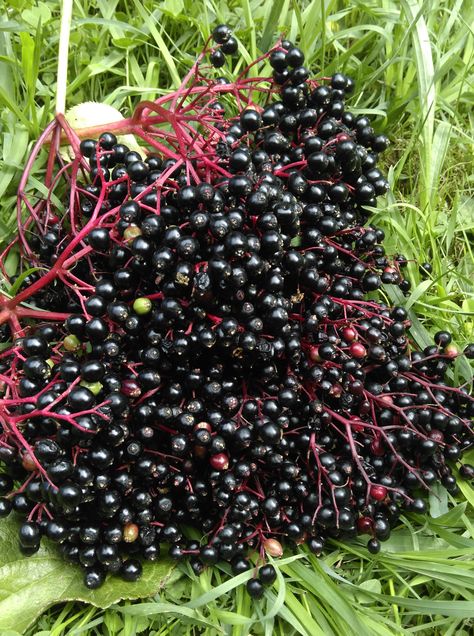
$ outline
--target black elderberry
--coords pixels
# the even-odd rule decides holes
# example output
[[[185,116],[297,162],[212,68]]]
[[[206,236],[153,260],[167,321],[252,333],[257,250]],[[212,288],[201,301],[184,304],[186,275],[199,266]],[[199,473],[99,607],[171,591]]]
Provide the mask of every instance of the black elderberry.
[[[262,583],[259,579],[255,578],[247,581],[246,588],[248,593],[253,599],[258,600],[262,598],[264,593],[264,587]]]
[[[222,44],[229,41],[232,35],[232,31],[230,27],[224,24],[220,24],[213,29],[212,33],[212,37],[214,41],[218,44]]]
[[[80,142],[80,150],[83,155],[89,159],[96,150],[96,141],[92,139],[85,139]]]
[[[236,53],[238,49],[238,44],[237,39],[231,36],[226,41],[222,43],[221,50],[226,54],[232,55]]]
[[[210,61],[212,65],[216,68],[221,68],[225,63],[225,56],[223,52],[219,49],[217,49],[210,54]]]
[[[97,565],[92,567],[86,568],[84,575],[84,582],[85,586],[89,589],[96,589],[100,587],[104,583],[106,575],[105,570]]]
[[[303,53],[300,49],[295,46],[291,46],[286,53],[286,63],[290,66],[294,68],[301,66],[304,62],[305,57]]]
[[[261,567],[258,572],[258,577],[261,582],[265,585],[271,585],[275,581],[277,576],[276,571],[273,565],[268,564]]]
[[[240,115],[240,123],[244,131],[249,132],[253,132],[257,130],[261,125],[261,116],[256,110],[252,109],[247,109],[242,111]]]
[[[30,522],[30,521],[22,524],[19,529],[19,537],[20,543],[23,547],[28,548],[34,548],[38,546],[40,541],[40,530],[39,525],[35,522]]]
[[[90,231],[88,239],[90,246],[99,251],[104,251],[108,250],[110,243],[110,238],[109,231],[104,228],[97,228]]]
[[[270,55],[269,61],[272,67],[277,71],[284,71],[288,65],[286,52],[281,50],[274,50]]]

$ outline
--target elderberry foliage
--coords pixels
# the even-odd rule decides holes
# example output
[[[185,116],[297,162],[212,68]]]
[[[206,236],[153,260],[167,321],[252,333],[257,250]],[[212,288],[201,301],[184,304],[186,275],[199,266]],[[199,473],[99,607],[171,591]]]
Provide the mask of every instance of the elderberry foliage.
[[[389,186],[377,163],[389,140],[375,132],[368,117],[353,115],[344,105],[355,84],[340,72],[325,80],[311,78],[300,49],[285,39],[267,54],[273,70],[272,78],[238,78],[233,82],[203,78],[198,63],[177,92],[137,107],[132,130],[145,143],[143,155],[120,144],[112,130],[81,141],[60,121],[76,155],[73,162],[57,167],[66,184],[64,215],[48,199],[28,200],[26,172],[19,194],[30,213],[17,238],[26,263],[37,269],[23,280],[17,298],[4,303],[4,334],[14,340],[0,361],[3,404],[0,456],[6,470],[0,477],[0,517],[20,516],[19,544],[25,556],[38,552],[42,535],[55,542],[66,561],[83,566],[85,586],[98,589],[111,573],[130,583],[140,578],[144,561],[158,561],[164,552],[177,561],[188,558],[195,574],[224,560],[236,574],[249,570],[251,554],[281,556],[283,544],[306,544],[319,555],[328,539],[368,535],[368,550],[376,554],[405,510],[424,514],[429,487],[439,482],[453,495],[459,490],[452,469],[472,442],[474,403],[466,388],[445,384],[449,367],[459,354],[446,331],[437,333],[434,344],[421,351],[410,341],[408,313],[400,306],[388,307],[376,293],[383,283],[408,291],[403,255],[390,261],[383,248],[384,232],[370,222],[370,211]],[[214,30],[215,45],[204,51],[217,68],[236,50],[229,28],[221,25]],[[248,594],[258,600],[276,576],[273,566],[263,564],[247,585]],[[58,181],[50,171],[46,185],[53,191]],[[197,532],[201,540],[188,539],[189,526]],[[465,464],[460,474],[471,477],[473,468]],[[466,346],[465,356],[473,358],[473,345]]]

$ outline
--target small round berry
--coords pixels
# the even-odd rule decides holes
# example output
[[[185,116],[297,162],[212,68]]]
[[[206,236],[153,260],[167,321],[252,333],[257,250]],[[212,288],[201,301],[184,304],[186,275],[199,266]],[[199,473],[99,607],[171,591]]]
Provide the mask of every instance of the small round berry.
[[[216,470],[221,471],[227,470],[229,466],[229,457],[224,453],[218,453],[211,456],[210,461],[211,466]]]
[[[95,153],[96,149],[96,141],[92,139],[85,139],[80,142],[80,151],[86,158],[90,158]]]
[[[10,513],[12,509],[12,503],[10,500],[3,497],[0,497],[0,518],[7,517]]]
[[[384,486],[376,485],[372,485],[370,488],[370,496],[377,501],[382,501],[386,498],[387,494],[387,490]]]
[[[254,578],[247,581],[246,588],[248,593],[253,599],[257,600],[262,598],[264,593],[264,587],[262,583],[259,579]]]
[[[140,562],[136,559],[126,559],[123,563],[120,569],[120,575],[124,580],[129,582],[133,582],[139,579],[142,573],[142,566]]]
[[[274,566],[270,564],[266,564],[259,569],[258,574],[260,581],[265,585],[270,585],[276,580],[277,574]]]
[[[128,543],[132,543],[138,539],[139,533],[139,527],[134,523],[127,523],[123,529],[123,538],[124,542]]]
[[[303,52],[296,46],[291,46],[286,54],[286,61],[288,65],[294,68],[302,66],[304,63],[305,57]]]
[[[213,40],[218,44],[222,44],[229,41],[232,35],[232,30],[227,24],[221,24],[216,26],[213,30],[212,35]]]
[[[153,307],[153,303],[149,298],[145,297],[140,297],[135,300],[133,304],[133,310],[139,315],[143,315],[147,314],[151,311]]]
[[[467,359],[474,359],[474,343],[470,343],[465,347],[463,352]]]
[[[38,545],[40,541],[40,530],[39,525],[35,522],[25,522],[20,526],[19,533],[19,539],[22,546],[27,547],[34,547]]]
[[[221,49],[223,53],[227,54],[232,55],[236,53],[238,49],[238,43],[236,39],[236,38],[232,37],[229,37],[227,41],[222,44]]]
[[[452,340],[452,336],[449,332],[445,331],[438,331],[434,336],[434,342],[441,347],[445,347],[450,344]]]
[[[270,538],[263,541],[263,548],[267,554],[273,557],[281,557],[283,554],[283,548],[281,544],[277,539]]]
[[[324,548],[324,540],[318,537],[310,537],[307,542],[308,547],[312,553],[316,555],[316,556],[320,556],[321,555]]]
[[[460,475],[462,478],[471,480],[474,479],[474,466],[473,466],[469,464],[465,464],[460,467],[459,471]]]
[[[109,132],[103,132],[99,138],[99,145],[105,150],[112,150],[112,149],[117,143],[117,139],[115,135],[113,133]]]
[[[140,182],[145,180],[149,173],[149,168],[148,164],[140,160],[132,162],[127,165],[127,172],[129,176],[133,181]]]
[[[380,552],[381,547],[380,542],[378,539],[373,538],[368,541],[367,546],[368,551],[372,554],[376,554]]]
[[[224,65],[226,60],[225,57],[224,53],[219,49],[217,49],[210,54],[210,61],[212,65],[216,68],[220,68]]]
[[[110,238],[109,231],[105,228],[94,228],[88,235],[89,245],[93,248],[99,251],[105,251],[109,248],[110,244]]]
[[[89,589],[96,589],[100,587],[104,583],[106,575],[105,571],[102,567],[96,566],[86,568],[84,575],[84,582],[85,586]]]
[[[217,562],[219,558],[219,554],[216,548],[212,546],[208,545],[201,548],[199,555],[202,562],[206,565],[213,565]]]
[[[375,136],[372,141],[371,144],[372,149],[376,152],[381,152],[385,151],[388,147],[390,143],[388,139],[385,135],[380,134]]]
[[[254,132],[260,127],[262,122],[260,114],[256,110],[248,108],[242,111],[240,115],[240,123],[244,131],[250,131]]]

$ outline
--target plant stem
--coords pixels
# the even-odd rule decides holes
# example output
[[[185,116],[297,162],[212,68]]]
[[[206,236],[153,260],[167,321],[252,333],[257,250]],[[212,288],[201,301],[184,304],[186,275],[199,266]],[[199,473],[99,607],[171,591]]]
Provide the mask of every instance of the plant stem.
[[[72,0],[63,0],[62,5],[62,9],[58,58],[57,86],[55,114],[65,114],[66,101],[67,79],[69,41],[72,13]]]

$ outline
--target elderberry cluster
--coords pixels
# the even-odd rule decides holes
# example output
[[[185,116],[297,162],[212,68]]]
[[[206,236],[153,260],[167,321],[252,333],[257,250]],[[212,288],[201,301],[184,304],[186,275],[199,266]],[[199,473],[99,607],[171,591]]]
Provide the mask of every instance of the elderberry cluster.
[[[49,217],[47,230],[28,240],[35,262],[52,269],[82,228],[88,228],[72,268],[40,287],[43,270],[30,274],[19,289],[35,285],[29,306],[68,313],[64,320],[39,321],[14,342],[0,362],[4,413],[0,443],[0,459],[7,468],[0,476],[0,517],[14,510],[23,520],[18,537],[24,554],[37,552],[42,534],[58,544],[66,559],[85,567],[85,585],[98,588],[109,571],[131,581],[140,577],[142,560],[157,561],[164,546],[174,560],[189,557],[195,573],[223,559],[236,574],[250,569],[249,550],[280,557],[283,543],[306,544],[319,555],[327,539],[369,534],[368,550],[377,552],[404,510],[425,512],[424,494],[438,480],[454,495],[458,489],[452,468],[472,442],[473,401],[466,388],[446,385],[446,373],[458,353],[448,332],[438,332],[434,344],[420,351],[409,341],[407,311],[368,296],[384,283],[410,288],[402,273],[404,257],[389,261],[383,246],[384,232],[369,222],[369,210],[389,185],[377,166],[378,154],[388,146],[387,137],[375,133],[367,117],[356,117],[344,108],[354,82],[339,72],[327,81],[310,80],[302,52],[286,40],[268,55],[274,76],[263,106],[236,99],[236,111],[210,93],[199,106],[199,123],[208,126],[197,151],[185,125],[180,140],[188,154],[168,157],[131,151],[108,132],[79,144],[85,177],[65,194],[67,214]],[[276,578],[272,565],[262,565],[247,589],[257,599]],[[223,47],[235,48],[227,26],[214,31],[214,40]],[[201,541],[187,539],[185,527],[197,529]],[[472,479],[474,468],[464,464],[460,474]],[[464,353],[474,358],[473,344]]]

